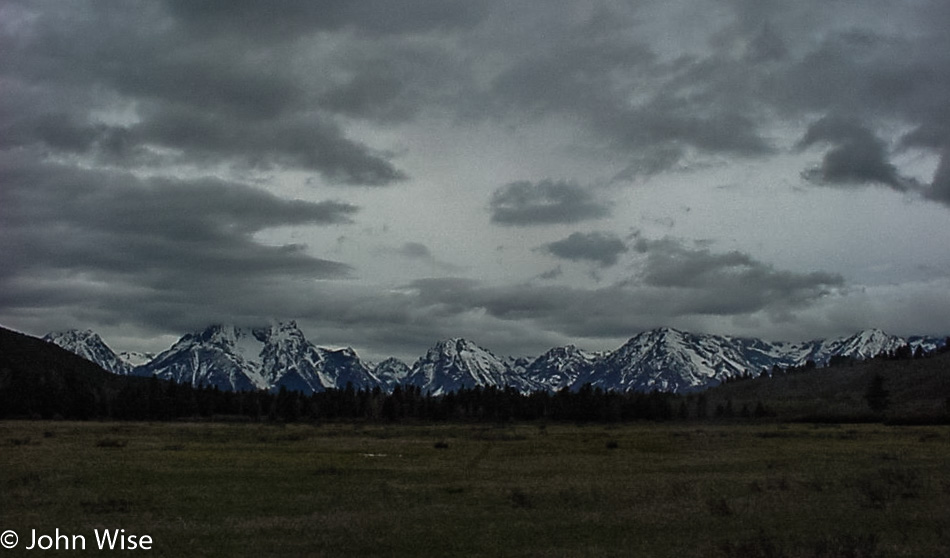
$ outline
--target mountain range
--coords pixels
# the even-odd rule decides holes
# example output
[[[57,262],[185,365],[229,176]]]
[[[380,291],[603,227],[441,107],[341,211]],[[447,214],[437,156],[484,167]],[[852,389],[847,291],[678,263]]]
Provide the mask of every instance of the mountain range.
[[[306,393],[346,387],[392,390],[398,385],[418,387],[421,391],[441,394],[477,386],[511,387],[521,392],[575,390],[586,384],[606,390],[692,392],[715,386],[731,378],[781,368],[798,367],[810,362],[823,367],[834,357],[868,359],[882,353],[892,353],[905,346],[929,352],[943,345],[946,339],[920,336],[904,338],[871,328],[851,336],[798,343],[769,342],[758,339],[683,332],[672,328],[660,328],[640,333],[612,352],[591,353],[571,345],[553,348],[534,359],[501,357],[467,339],[455,338],[440,341],[411,365],[391,357],[373,366],[362,361],[353,349],[321,349],[307,339],[294,321],[257,328],[216,325],[186,335],[168,349],[155,356],[142,353],[114,353],[96,332],[74,330],[46,335],[44,339],[100,365],[114,374],[155,377],[198,386],[205,385],[227,390],[294,390]]]

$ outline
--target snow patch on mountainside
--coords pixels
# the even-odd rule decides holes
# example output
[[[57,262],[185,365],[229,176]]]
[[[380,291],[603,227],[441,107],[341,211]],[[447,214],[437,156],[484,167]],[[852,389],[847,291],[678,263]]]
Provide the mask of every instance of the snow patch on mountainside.
[[[153,353],[134,351],[121,351],[116,355],[131,368],[135,368],[146,364],[155,358],[155,354]]]

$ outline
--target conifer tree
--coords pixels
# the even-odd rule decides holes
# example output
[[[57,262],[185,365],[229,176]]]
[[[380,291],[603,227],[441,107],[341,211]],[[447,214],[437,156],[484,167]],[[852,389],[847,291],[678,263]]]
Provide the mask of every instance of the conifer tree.
[[[887,410],[890,404],[889,397],[889,391],[885,389],[883,377],[879,374],[875,374],[865,394],[865,399],[873,413],[880,414]]]

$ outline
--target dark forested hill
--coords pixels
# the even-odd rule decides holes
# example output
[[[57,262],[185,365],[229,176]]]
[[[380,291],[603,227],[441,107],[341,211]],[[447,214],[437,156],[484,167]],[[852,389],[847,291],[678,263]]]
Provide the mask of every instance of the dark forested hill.
[[[783,420],[826,420],[840,422],[851,420],[890,420],[897,421],[930,420],[946,420],[950,406],[950,352],[945,350],[922,358],[876,358],[864,361],[845,361],[829,367],[792,370],[784,373],[778,372],[772,376],[731,382],[712,389],[704,393],[711,416],[719,406],[731,408],[733,414],[739,416],[744,406],[752,413],[759,403]],[[885,394],[885,410],[876,413],[868,403],[867,394],[877,375]]]
[[[23,416],[36,416],[49,417],[57,415],[79,418],[88,418],[100,414],[99,405],[112,398],[125,384],[125,379],[110,373],[93,363],[51,343],[0,327],[0,416],[10,417]]]

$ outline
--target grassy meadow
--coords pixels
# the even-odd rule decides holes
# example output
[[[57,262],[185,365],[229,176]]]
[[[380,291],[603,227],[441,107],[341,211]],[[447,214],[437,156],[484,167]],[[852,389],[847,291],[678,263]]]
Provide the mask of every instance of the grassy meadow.
[[[127,534],[152,536],[152,550],[128,552],[153,556],[660,556],[787,557],[946,556],[950,553],[950,427],[825,426],[768,424],[503,425],[389,425],[365,424],[287,425],[205,423],[6,422],[0,423],[0,529],[18,532],[21,546],[2,555],[76,555],[72,550],[24,551],[31,534],[85,534],[88,554],[96,553],[93,529],[125,529]]]

